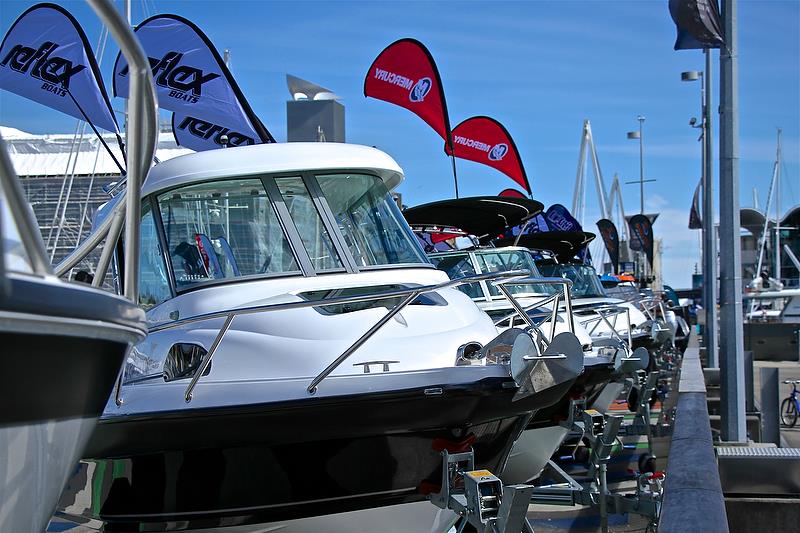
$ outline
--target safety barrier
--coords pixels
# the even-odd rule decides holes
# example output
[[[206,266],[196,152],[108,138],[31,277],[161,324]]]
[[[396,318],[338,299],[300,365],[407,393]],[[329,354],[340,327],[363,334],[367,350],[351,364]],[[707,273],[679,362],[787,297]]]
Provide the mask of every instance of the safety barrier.
[[[682,533],[688,531],[702,531],[708,533],[729,533],[723,494],[713,444],[706,399],[706,389],[700,361],[698,347],[690,345],[684,354],[681,370],[676,417],[669,455],[661,516],[658,531],[662,533]]]

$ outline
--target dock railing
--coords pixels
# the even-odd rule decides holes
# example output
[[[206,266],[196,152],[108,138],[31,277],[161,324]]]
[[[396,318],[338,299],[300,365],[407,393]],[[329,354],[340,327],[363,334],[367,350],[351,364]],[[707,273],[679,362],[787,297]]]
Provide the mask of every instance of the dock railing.
[[[661,516],[658,533],[682,533],[688,531],[702,531],[706,533],[725,533],[729,531],[723,494],[713,444],[706,398],[706,388],[699,356],[699,348],[692,342],[684,354],[681,368],[676,417],[669,455]]]

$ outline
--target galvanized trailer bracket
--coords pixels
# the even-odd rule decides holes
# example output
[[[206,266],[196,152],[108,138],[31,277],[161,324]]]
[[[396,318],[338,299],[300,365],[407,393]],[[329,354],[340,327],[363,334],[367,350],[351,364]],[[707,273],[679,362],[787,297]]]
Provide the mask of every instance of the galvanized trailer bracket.
[[[639,390],[636,408],[632,422],[621,426],[619,434],[623,436],[644,435],[648,437],[648,443],[652,450],[652,442],[650,442],[653,434],[653,430],[650,417],[650,400],[657,386],[660,375],[659,372],[649,372],[645,381]]]
[[[658,379],[658,373],[651,373],[642,389],[633,424],[622,426],[622,415],[602,415],[596,411],[583,409],[583,402],[573,401],[573,411],[570,416],[572,427],[590,442],[591,450],[587,480],[580,484],[550,460],[549,467],[557,481],[548,485],[535,487],[531,503],[572,506],[576,505],[599,506],[602,532],[608,531],[608,514],[633,513],[649,517],[654,525],[659,517],[663,491],[662,486],[664,477],[662,473],[644,473],[639,475],[635,492],[626,494],[612,493],[608,490],[606,473],[611,454],[623,427],[628,434],[636,435],[643,434],[650,436],[649,411],[649,401]]]
[[[522,531],[532,531],[526,517],[528,505],[533,491],[533,485],[511,485],[503,486],[501,480],[487,470],[475,470],[473,452],[450,454],[446,450],[442,452],[443,462],[441,492],[430,495],[430,501],[439,508],[452,510],[462,517],[458,530],[460,532],[468,523],[480,533],[518,533]]]

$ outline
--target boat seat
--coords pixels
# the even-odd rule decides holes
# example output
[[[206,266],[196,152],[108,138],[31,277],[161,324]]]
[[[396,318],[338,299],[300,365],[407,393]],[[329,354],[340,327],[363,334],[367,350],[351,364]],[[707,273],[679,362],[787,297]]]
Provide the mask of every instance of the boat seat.
[[[173,259],[173,264],[182,266],[186,279],[194,280],[202,278],[208,278],[209,276],[202,257],[197,247],[185,241],[183,241],[176,246],[172,253],[173,258],[177,258],[177,260]]]

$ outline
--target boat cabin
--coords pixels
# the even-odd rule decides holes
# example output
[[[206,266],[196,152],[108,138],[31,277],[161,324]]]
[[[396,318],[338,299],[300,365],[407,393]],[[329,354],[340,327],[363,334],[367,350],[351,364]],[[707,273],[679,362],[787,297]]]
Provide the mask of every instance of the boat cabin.
[[[402,267],[431,268],[389,191],[402,180],[402,171],[391,158],[372,148],[342,144],[293,143],[200,153],[174,159],[155,166],[143,188],[141,231],[140,284],[140,305],[149,310],[184,293],[203,287],[256,279],[323,276]],[[347,160],[349,169],[343,170],[340,161]]]

